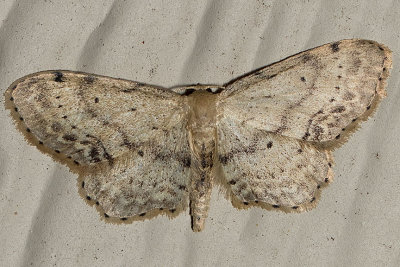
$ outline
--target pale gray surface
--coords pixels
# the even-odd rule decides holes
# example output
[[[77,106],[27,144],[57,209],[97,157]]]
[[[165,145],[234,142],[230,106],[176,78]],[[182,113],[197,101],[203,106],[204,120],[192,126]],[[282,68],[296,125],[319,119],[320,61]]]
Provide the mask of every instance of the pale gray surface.
[[[309,48],[340,39],[359,38],[377,40],[392,49],[394,66],[387,88],[388,94],[375,114],[346,144],[336,151],[335,181],[325,190],[317,208],[307,213],[287,214],[259,209],[237,210],[216,189],[213,193],[209,217],[204,232],[194,234],[190,228],[190,218],[186,211],[173,220],[163,217],[127,225],[107,224],[100,220],[97,211],[85,203],[78,194],[76,176],[25,142],[22,136],[15,128],[3,105],[0,110],[0,209],[0,266],[82,266],[86,265],[111,266],[131,266],[141,264],[153,266],[200,266],[204,265],[237,266],[250,263],[257,266],[395,266],[399,265],[400,231],[400,137],[399,45],[400,25],[400,1],[189,1],[148,1],[52,1],[2,0],[0,4],[0,87],[3,92],[15,79],[36,71],[51,69],[70,69],[129,79],[168,87],[193,83],[224,83],[237,76]]]

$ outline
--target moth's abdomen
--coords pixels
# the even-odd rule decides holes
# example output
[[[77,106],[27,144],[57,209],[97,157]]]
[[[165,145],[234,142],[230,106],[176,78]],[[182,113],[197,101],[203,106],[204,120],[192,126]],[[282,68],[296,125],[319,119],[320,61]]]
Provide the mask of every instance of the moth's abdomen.
[[[206,140],[196,140],[196,135],[194,135],[192,155],[192,166],[190,190],[190,210],[192,218],[192,229],[195,231],[200,231],[203,229],[205,220],[208,215],[209,203],[211,195],[213,179],[212,171],[215,154],[215,141],[210,139]],[[209,133],[210,134],[214,135],[214,131]]]

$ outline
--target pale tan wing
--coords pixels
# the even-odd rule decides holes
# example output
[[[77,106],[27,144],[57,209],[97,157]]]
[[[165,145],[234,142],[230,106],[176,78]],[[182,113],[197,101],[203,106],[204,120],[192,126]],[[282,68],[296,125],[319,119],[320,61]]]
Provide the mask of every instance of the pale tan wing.
[[[90,167],[85,171],[83,187],[85,188],[89,197],[99,202],[103,209],[106,216],[110,216],[124,218],[136,215],[142,216],[147,212],[156,209],[161,209],[168,210],[172,212],[179,211],[186,208],[188,204],[188,192],[190,181],[190,171],[191,161],[186,132],[186,123],[178,122],[173,126],[149,142],[144,144],[135,152],[125,154],[115,160],[113,166],[109,166],[108,162],[103,162]]]
[[[155,208],[176,208],[185,198],[189,180],[190,152],[186,134],[187,110],[184,99],[174,92],[135,82],[83,73],[67,71],[48,71],[30,75],[18,80],[10,86],[6,93],[6,103],[28,140],[40,149],[69,166],[80,174],[82,180],[87,183],[84,187],[91,198],[99,201],[106,211],[115,216],[131,216]]]
[[[218,152],[221,165],[223,180],[230,188],[235,199],[245,204],[254,203],[265,203],[276,207],[294,209],[299,211],[313,207],[321,186],[331,181],[333,174],[331,169],[332,163],[330,152],[319,149],[312,145],[299,140],[248,127],[243,127],[234,120],[225,119],[218,124]]]
[[[231,118],[245,126],[307,141],[323,142],[338,139],[343,130],[351,123],[364,115],[385,96],[384,84],[391,66],[391,53],[389,49],[382,45],[372,41],[354,39],[341,41],[325,45],[303,52],[261,69],[251,74],[238,79],[226,86],[226,90],[222,92],[217,108],[220,119]]]

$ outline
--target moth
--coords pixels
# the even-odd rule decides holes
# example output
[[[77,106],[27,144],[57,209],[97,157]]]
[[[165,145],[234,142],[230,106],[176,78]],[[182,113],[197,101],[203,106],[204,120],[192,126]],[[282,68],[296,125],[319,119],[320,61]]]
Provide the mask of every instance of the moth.
[[[15,81],[5,93],[6,105],[20,130],[31,144],[63,164],[79,175],[81,190],[89,203],[95,203],[105,220],[114,221],[118,220],[129,221],[164,214],[176,214],[189,206],[193,231],[202,231],[207,217],[212,187],[218,185],[225,190],[235,206],[241,208],[252,206],[298,212],[313,208],[322,188],[333,180],[333,149],[339,147],[363,120],[367,118],[386,94],[384,87],[391,67],[391,51],[383,45],[370,40],[353,39],[339,41],[308,50],[256,70],[223,85],[192,85],[167,89],[142,83],[79,72],[59,70],[34,73]]]

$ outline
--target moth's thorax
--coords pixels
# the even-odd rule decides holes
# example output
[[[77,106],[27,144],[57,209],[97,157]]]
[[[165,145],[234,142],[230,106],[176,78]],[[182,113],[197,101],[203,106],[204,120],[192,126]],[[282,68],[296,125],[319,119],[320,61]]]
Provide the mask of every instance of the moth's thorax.
[[[190,130],[197,133],[203,132],[207,132],[215,128],[216,114],[216,107],[217,95],[204,90],[200,90],[191,94],[188,98],[188,105],[190,106],[189,125]]]

